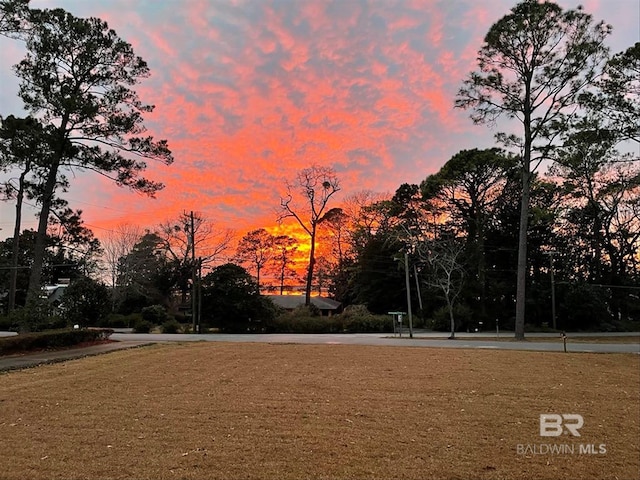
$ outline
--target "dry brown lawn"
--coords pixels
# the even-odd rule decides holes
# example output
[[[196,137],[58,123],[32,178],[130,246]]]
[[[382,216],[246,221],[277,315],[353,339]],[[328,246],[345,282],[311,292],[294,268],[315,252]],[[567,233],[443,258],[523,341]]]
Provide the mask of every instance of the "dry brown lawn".
[[[0,374],[0,478],[9,480],[104,479],[572,479],[635,479],[640,469],[640,355],[564,353],[322,345],[223,344],[201,343],[159,345]],[[585,417],[580,436],[539,437],[540,413],[577,413]],[[518,445],[537,447],[550,444],[574,446],[575,454],[518,453]],[[605,454],[580,454],[578,444],[605,444]]]

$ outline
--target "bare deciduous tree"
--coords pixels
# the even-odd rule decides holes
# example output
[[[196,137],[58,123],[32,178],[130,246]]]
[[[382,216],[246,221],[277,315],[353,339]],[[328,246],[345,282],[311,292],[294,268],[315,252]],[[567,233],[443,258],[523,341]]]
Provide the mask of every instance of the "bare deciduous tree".
[[[259,291],[260,287],[260,275],[262,270],[269,261],[273,258],[274,252],[273,250],[275,237],[262,228],[247,233],[240,241],[237,250],[236,257],[239,262],[249,264],[256,269],[256,281]]]
[[[273,245],[274,255],[272,260],[279,283],[279,287],[280,295],[283,295],[284,291],[285,281],[288,278],[297,278],[297,273],[291,267],[294,263],[293,258],[298,247],[298,243],[296,239],[285,235],[275,237]]]
[[[311,292],[315,262],[316,235],[319,224],[324,220],[327,205],[331,197],[341,189],[335,172],[332,168],[314,165],[299,172],[294,183],[287,185],[287,195],[281,198],[281,213],[278,219],[280,221],[292,216],[309,236],[310,244],[309,262],[306,276],[305,303],[308,307],[311,302]],[[303,200],[296,206],[294,200],[294,194]]]
[[[203,267],[212,266],[229,247],[234,237],[234,232],[230,229],[219,230],[215,228],[214,224],[198,214],[184,212],[176,219],[167,221],[160,225],[158,235],[162,239],[163,248],[177,270],[179,287],[182,292],[184,303],[189,286],[189,279],[193,276],[194,262]]]
[[[450,339],[455,339],[455,327],[454,308],[457,298],[462,290],[465,274],[462,259],[465,248],[464,242],[452,236],[447,237],[441,237],[438,241],[422,243],[417,250],[419,257],[428,267],[428,274],[425,280],[426,284],[441,291],[444,296],[446,302],[450,320]]]
[[[118,279],[129,278],[127,270],[129,264],[123,260],[131,253],[134,247],[140,240],[145,232],[138,226],[126,223],[120,223],[114,230],[110,230],[102,240],[102,246],[104,253],[104,259],[107,266],[113,292],[112,298],[115,306],[117,299],[118,287],[122,287],[126,285],[118,285]]]

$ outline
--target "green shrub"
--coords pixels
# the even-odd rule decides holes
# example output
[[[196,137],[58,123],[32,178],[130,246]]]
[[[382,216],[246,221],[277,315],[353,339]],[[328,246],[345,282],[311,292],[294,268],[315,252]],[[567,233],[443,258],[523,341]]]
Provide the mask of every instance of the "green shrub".
[[[61,309],[69,324],[84,327],[90,325],[100,325],[109,312],[111,307],[111,292],[107,286],[102,283],[87,277],[81,277],[74,280],[64,291],[62,299]]]
[[[134,325],[133,329],[134,333],[150,333],[151,329],[155,326],[154,325],[153,323],[147,320],[138,320]]]
[[[97,325],[101,327],[112,328],[130,328],[143,318],[142,317],[141,313],[133,313],[126,315],[121,314],[117,313],[111,313],[105,317],[100,320],[102,321]]]
[[[12,325],[14,325],[16,330],[24,333],[29,332],[35,332],[63,328],[70,326],[65,319],[59,315],[58,308],[51,302],[45,299],[36,299],[25,306],[14,310],[8,316]]]
[[[456,331],[462,330],[466,330],[467,328],[472,326],[472,312],[470,308],[462,304],[454,305],[453,313]],[[433,313],[433,317],[428,324],[430,328],[435,331],[451,331],[449,313],[448,307],[444,306],[438,309]]]
[[[101,326],[105,327],[118,328],[124,328],[128,327],[127,319],[124,315],[115,313],[111,313],[101,320]]]
[[[182,328],[180,324],[175,320],[168,320],[161,325],[162,333],[171,334],[181,333],[181,328]]]
[[[133,326],[137,323],[143,320],[141,313],[131,313],[129,314],[124,316],[126,323],[125,327],[128,328],[133,328]]]
[[[321,311],[314,303],[309,305],[301,305],[295,308],[290,314],[297,317],[317,317],[321,316]]]
[[[345,308],[344,312],[339,316],[343,320],[344,330],[349,333],[387,333],[393,331],[393,318],[388,315],[374,315],[363,305],[352,305]]]
[[[342,314],[330,316],[319,316],[314,310],[307,307],[299,307],[293,311],[283,313],[274,318],[264,322],[265,331],[272,333],[310,333],[314,334],[333,333],[381,333],[393,331],[393,319],[387,315],[373,315],[362,305],[348,307]]]
[[[336,316],[332,317],[312,316],[297,316],[294,312],[283,314],[275,318],[265,322],[265,330],[270,333],[312,333],[316,334],[327,333],[339,333],[343,331],[342,321]]]
[[[386,333],[393,332],[393,318],[388,315],[370,315],[357,316],[353,315],[347,316],[344,322],[344,331],[351,333]]]
[[[172,320],[170,316],[162,305],[153,305],[148,307],[144,307],[141,311],[142,319],[157,325],[163,324],[165,322]]]
[[[371,313],[365,305],[357,304],[359,305],[350,305],[346,307],[341,315],[344,317],[360,317],[371,316]]]
[[[1,316],[0,317],[0,331],[17,331],[18,327],[18,325],[14,318],[11,317],[7,315],[3,315]]]
[[[106,329],[79,329],[75,330],[65,329],[40,332],[26,333],[13,336],[0,338],[0,355],[8,355],[27,351],[60,348],[73,346],[85,342],[100,341],[108,339],[114,330]]]

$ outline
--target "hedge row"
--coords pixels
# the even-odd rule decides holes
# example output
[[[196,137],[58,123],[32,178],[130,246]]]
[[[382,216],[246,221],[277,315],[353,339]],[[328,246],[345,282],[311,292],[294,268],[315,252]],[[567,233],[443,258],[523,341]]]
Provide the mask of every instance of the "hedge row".
[[[22,334],[13,336],[0,338],[0,355],[8,355],[27,351],[53,349],[73,346],[81,343],[106,340],[113,332],[113,330],[107,329],[83,329],[71,330],[66,329]]]
[[[344,315],[345,314],[328,317],[316,316],[301,316],[288,314],[284,314],[272,320],[265,322],[265,329],[267,333],[311,333],[315,334],[330,333],[387,333],[393,331],[393,322],[391,316],[373,315],[358,316]]]

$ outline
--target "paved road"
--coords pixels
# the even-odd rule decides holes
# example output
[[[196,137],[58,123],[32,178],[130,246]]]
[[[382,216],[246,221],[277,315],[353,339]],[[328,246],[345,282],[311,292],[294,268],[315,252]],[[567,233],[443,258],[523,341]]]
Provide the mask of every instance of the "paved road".
[[[496,341],[495,333],[484,332],[480,333],[459,333],[456,340],[448,340],[445,333],[416,331],[413,339],[408,338],[408,332],[401,338],[383,334],[244,334],[240,335],[228,334],[134,334],[128,329],[119,329],[110,338],[125,343],[146,343],[180,341],[245,342],[274,343],[327,344],[397,346],[485,349],[523,350],[536,351],[563,351],[563,342],[528,341],[520,342],[512,341],[513,332],[506,332],[501,334],[502,341]],[[585,343],[571,342],[572,338],[593,336],[604,337],[640,336],[639,332],[592,333],[569,333],[567,346],[568,352],[627,353],[640,354],[640,343]],[[557,338],[558,333],[531,333],[530,337]],[[10,332],[0,332],[0,336],[15,335]]]
[[[425,333],[415,334],[413,340],[405,336],[400,338],[382,334],[222,334],[149,334],[115,333],[110,337],[115,340],[128,341],[162,342],[177,341],[246,342],[273,343],[322,344],[397,346],[426,347],[492,349],[547,351],[563,351],[563,342],[552,342],[526,341],[522,342],[508,341],[495,341],[495,334],[480,333],[472,334],[461,334],[457,340],[444,339],[445,335],[441,333]],[[640,343],[571,343],[571,336],[585,336],[570,333],[567,348],[569,352],[626,353],[633,353],[640,354]],[[626,332],[622,335],[616,334],[598,334],[598,336],[631,336],[640,334]],[[546,334],[545,336],[558,338],[558,334]],[[482,340],[471,340],[472,336]],[[514,334],[510,335],[503,338],[512,338]]]

